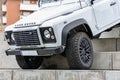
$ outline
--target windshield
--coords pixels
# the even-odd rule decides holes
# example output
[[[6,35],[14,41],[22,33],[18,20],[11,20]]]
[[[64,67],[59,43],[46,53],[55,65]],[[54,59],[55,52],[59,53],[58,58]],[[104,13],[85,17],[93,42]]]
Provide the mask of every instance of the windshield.
[[[52,4],[57,3],[64,3],[62,4],[67,3],[71,3],[81,1],[79,0],[38,0],[38,3],[39,7],[43,4],[50,3],[54,3]]]
[[[39,7],[43,4],[55,2],[62,1],[60,0],[38,0],[38,3]]]
[[[43,4],[46,3],[57,2],[61,0],[41,0],[41,1]]]

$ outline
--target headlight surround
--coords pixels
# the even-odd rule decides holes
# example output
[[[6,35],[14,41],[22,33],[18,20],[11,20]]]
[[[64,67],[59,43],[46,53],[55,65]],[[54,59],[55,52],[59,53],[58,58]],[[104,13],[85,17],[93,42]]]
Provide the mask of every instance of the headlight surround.
[[[43,40],[43,43],[55,43],[56,41],[56,40],[53,29],[52,27],[47,27],[43,28],[40,28],[41,35]]]
[[[13,33],[11,34],[11,38],[14,42],[15,40]]]
[[[14,36],[12,31],[6,31],[5,33],[5,37],[9,45],[15,45],[15,41]]]

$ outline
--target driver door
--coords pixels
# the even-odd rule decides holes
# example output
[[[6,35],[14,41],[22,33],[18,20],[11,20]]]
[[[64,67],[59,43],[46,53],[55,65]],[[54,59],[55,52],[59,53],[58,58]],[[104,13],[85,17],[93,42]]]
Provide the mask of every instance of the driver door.
[[[100,29],[114,22],[119,19],[119,13],[118,6],[116,0],[95,0],[92,6],[93,8],[96,19],[97,25],[99,29]]]

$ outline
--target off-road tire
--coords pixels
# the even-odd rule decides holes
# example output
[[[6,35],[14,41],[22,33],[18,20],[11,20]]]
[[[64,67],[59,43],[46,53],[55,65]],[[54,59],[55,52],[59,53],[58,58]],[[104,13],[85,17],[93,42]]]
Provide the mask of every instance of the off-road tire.
[[[39,68],[43,61],[43,58],[38,56],[24,56],[16,55],[16,60],[19,66],[23,69],[35,69]]]
[[[83,32],[80,32],[76,34],[69,37],[67,43],[66,49],[65,52],[68,62],[69,65],[71,69],[89,69],[91,66],[93,62],[93,49],[91,41],[87,34]]]

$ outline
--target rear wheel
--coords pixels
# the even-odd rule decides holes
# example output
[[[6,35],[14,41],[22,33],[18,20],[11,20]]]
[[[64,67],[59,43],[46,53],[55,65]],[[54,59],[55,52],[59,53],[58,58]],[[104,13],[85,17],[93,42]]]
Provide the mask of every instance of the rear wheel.
[[[75,69],[89,69],[91,66],[93,62],[93,49],[92,44],[90,39],[87,35],[87,34],[83,32],[80,32],[74,35],[69,37],[68,39],[67,46],[65,52],[67,58],[70,68]]]
[[[43,58],[39,56],[23,56],[17,55],[16,58],[18,65],[23,69],[35,69],[39,68],[43,61]]]

